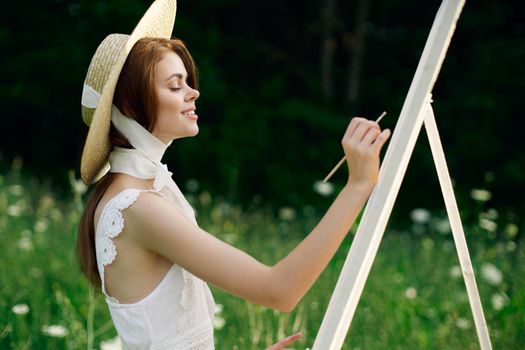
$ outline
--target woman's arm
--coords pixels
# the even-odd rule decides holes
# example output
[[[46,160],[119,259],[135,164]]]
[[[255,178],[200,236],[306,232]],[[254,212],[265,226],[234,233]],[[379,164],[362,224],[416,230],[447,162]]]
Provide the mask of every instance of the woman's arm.
[[[225,243],[203,230],[185,217],[174,204],[156,194],[148,192],[142,193],[135,203],[123,212],[126,222],[132,227],[129,231],[135,241],[146,249],[159,253],[204,280],[222,289],[252,302],[285,311],[289,311],[293,308],[311,286],[325,267],[350,229],[370,194],[376,182],[379,163],[379,151],[389,134],[388,130],[380,135],[377,123],[360,118],[353,118],[342,142],[351,171],[348,183],[339,194],[314,230],[290,253],[273,267],[265,265],[240,250]]]
[[[319,276],[335,253],[352,226],[370,194],[374,186],[366,183],[348,183],[339,194],[319,223],[307,237],[289,254],[272,268],[276,285],[280,291],[278,292],[282,297],[281,303],[283,303],[285,311],[292,310]]]

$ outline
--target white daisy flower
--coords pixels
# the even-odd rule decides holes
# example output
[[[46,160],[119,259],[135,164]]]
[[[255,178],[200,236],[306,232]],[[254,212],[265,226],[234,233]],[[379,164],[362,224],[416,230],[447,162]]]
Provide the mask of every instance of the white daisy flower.
[[[481,267],[481,274],[484,279],[490,284],[494,286],[497,286],[501,284],[503,280],[503,275],[501,271],[494,265],[490,263],[484,263]]]
[[[121,340],[119,336],[116,336],[115,338],[103,341],[101,341],[100,345],[100,349],[103,350],[121,350],[122,348]]]
[[[282,220],[287,221],[291,221],[295,219],[296,217],[296,210],[290,207],[282,207],[279,211],[279,218]]]
[[[329,196],[334,192],[334,188],[333,184],[329,182],[323,182],[319,180],[314,182],[313,187],[314,191],[319,194],[323,196]]]
[[[25,304],[17,304],[12,307],[12,312],[18,315],[24,315],[28,313],[30,309],[29,309],[28,305],[24,303]]]
[[[42,332],[46,335],[53,337],[62,337],[67,336],[68,332],[66,328],[60,325],[44,325],[42,328]]]
[[[411,288],[406,289],[405,293],[405,297],[408,299],[415,299],[417,296],[417,290],[413,287],[409,287]]]
[[[473,199],[477,201],[484,202],[485,202],[491,199],[492,195],[490,191],[483,189],[472,189],[470,194]]]
[[[500,310],[508,303],[509,299],[504,293],[496,293],[492,295],[491,299],[491,303],[494,310]]]
[[[431,213],[426,209],[422,208],[417,208],[413,210],[412,210],[410,214],[411,219],[416,223],[423,224],[429,222],[431,217]]]

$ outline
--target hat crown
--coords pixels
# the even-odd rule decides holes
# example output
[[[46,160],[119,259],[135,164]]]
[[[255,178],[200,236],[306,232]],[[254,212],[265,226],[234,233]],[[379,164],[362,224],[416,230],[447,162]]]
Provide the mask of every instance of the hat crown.
[[[123,34],[110,34],[104,39],[98,47],[90,63],[84,84],[89,86],[99,94],[101,94],[112,70],[116,63],[118,62],[119,56],[123,51],[125,45],[129,38],[129,35]],[[95,109],[92,109],[82,105],[82,120],[89,126],[91,123]]]

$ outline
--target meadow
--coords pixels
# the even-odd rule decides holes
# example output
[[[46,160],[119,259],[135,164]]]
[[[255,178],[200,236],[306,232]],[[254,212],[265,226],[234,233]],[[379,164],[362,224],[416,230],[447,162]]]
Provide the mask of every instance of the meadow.
[[[15,159],[11,167],[0,174],[0,237],[2,269],[0,276],[0,349],[119,349],[119,342],[103,299],[93,294],[85,278],[81,275],[75,255],[76,232],[85,199],[86,187],[71,173],[71,195],[57,194],[51,185],[21,171],[21,161]],[[388,226],[365,287],[343,349],[479,349],[478,340],[452,236],[444,213],[432,213],[423,208],[415,208],[411,213],[412,225],[404,229]],[[485,205],[487,191],[479,189],[472,193],[472,206],[478,209],[475,220],[463,222],[477,283],[494,349],[520,349],[525,347],[525,256],[521,229],[513,219]],[[291,348],[304,349],[312,346],[356,229],[357,222],[328,267],[295,309],[288,314],[248,303],[211,286],[218,308],[215,320],[215,341],[217,349],[263,349],[280,338],[300,330],[304,337]],[[194,182],[186,196],[196,210],[199,225],[223,240],[245,251],[266,264],[274,264],[296,246],[301,239],[313,229],[326,209],[309,206],[302,208],[287,207],[274,211],[266,207],[244,210],[202,190]]]

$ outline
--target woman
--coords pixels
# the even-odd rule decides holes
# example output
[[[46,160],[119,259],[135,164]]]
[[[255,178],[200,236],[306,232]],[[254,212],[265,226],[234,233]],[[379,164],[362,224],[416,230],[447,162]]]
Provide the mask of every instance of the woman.
[[[160,31],[152,38],[140,34],[144,28],[169,12],[170,1],[155,1],[130,37],[113,33],[103,41],[92,60],[85,83],[83,98],[83,118],[90,127],[82,157],[81,172],[84,182],[94,185],[80,222],[77,250],[82,270],[92,284],[103,292],[116,328],[124,345],[130,349],[213,349],[213,298],[206,282],[251,302],[287,312],[294,308],[318,277],[334,254],[370,195],[378,177],[380,149],[391,134],[388,129],[382,132],[377,123],[361,118],[352,119],[341,141],[351,171],[347,183],[316,227],[295,249],[274,266],[264,265],[245,253],[221,241],[198,226],[193,210],[171,178],[171,174],[160,161],[164,152],[174,139],[198,135],[196,104],[199,95],[195,65],[183,42],[170,38],[171,30]],[[299,332],[273,345],[270,349],[283,349],[301,337]]]

